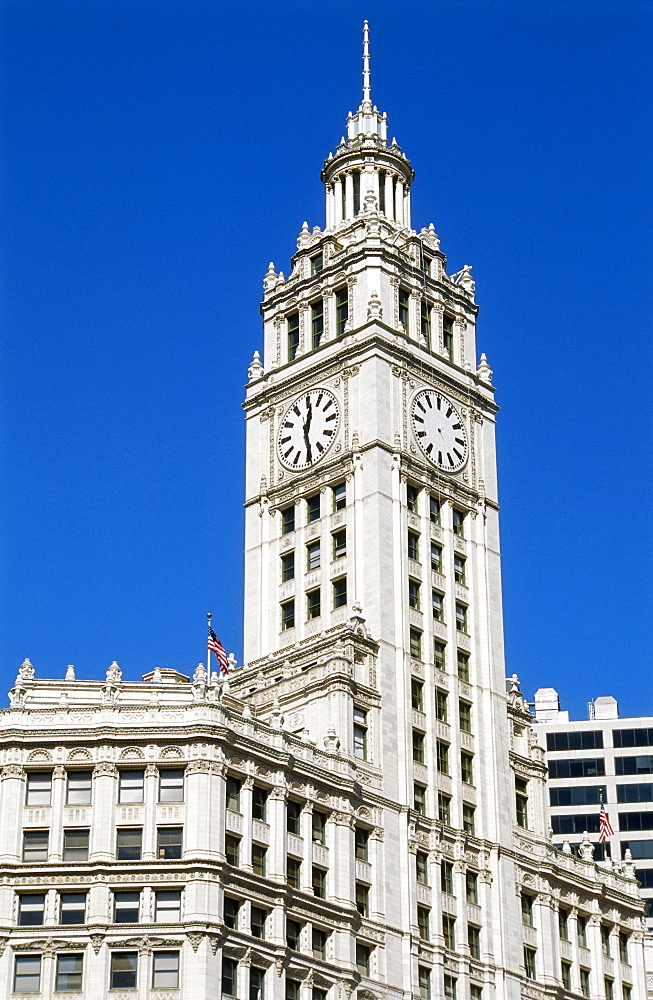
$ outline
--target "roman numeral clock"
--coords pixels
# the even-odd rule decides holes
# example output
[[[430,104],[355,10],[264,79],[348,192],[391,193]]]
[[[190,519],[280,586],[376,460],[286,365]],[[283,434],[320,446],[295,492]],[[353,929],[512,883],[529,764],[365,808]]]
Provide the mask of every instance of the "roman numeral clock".
[[[418,444],[428,459],[445,472],[455,472],[460,470],[467,460],[468,447],[466,434],[462,417],[452,402],[436,390],[426,389],[419,392],[414,398],[411,409],[411,419],[413,431]]]
[[[278,436],[277,452],[280,463],[290,470],[308,469],[325,456],[335,440],[340,420],[340,413],[337,400],[331,392],[323,388],[316,388],[303,393],[289,406],[281,420]]]

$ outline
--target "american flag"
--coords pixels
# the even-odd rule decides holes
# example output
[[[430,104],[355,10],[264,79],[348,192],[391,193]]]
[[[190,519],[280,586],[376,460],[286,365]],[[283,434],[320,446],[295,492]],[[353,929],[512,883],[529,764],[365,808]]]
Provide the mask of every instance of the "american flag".
[[[214,652],[220,665],[220,673],[225,675],[228,671],[228,659],[224,647],[210,625],[208,627],[208,650]]]
[[[604,806],[603,802],[601,802],[601,806],[599,820],[599,843],[604,843],[607,841],[609,836],[613,836],[614,832],[611,826],[609,818]]]

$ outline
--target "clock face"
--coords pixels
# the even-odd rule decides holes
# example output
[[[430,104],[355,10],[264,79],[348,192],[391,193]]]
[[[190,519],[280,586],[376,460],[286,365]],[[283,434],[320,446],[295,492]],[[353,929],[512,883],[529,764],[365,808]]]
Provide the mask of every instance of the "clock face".
[[[317,463],[328,451],[335,439],[339,423],[339,410],[337,400],[328,390],[317,388],[304,393],[289,407],[282,419],[279,432],[277,448],[279,460],[290,470],[307,468]]]
[[[427,389],[418,393],[413,400],[411,414],[413,430],[418,443],[428,458],[444,472],[455,472],[465,464],[467,457],[467,439],[463,421],[458,411],[448,399],[434,390]]]

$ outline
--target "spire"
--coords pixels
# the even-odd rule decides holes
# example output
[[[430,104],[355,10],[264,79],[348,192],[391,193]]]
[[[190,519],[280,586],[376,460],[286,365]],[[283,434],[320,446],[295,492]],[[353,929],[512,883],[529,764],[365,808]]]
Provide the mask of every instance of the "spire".
[[[363,27],[363,96],[362,109],[368,112],[372,111],[371,96],[370,67],[369,38],[369,32],[368,21],[365,19]]]

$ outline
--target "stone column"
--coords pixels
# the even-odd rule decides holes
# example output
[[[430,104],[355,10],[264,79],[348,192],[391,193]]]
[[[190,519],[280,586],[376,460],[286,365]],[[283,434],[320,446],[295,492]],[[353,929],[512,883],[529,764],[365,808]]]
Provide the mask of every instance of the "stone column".
[[[329,823],[331,830],[330,844],[331,842],[329,872],[327,882],[327,897],[341,904],[348,904],[354,900],[355,868],[353,824],[353,817],[341,812],[336,812]]]
[[[342,198],[343,194],[342,183],[342,178],[338,177],[335,182],[334,187],[334,224],[336,225],[342,222],[343,217],[342,206]]]
[[[241,851],[240,866],[244,871],[252,872],[251,850],[253,821],[252,820],[252,800],[253,778],[248,776],[244,781],[241,788],[240,801],[241,812],[243,816],[243,833],[241,843]]]
[[[411,205],[410,188],[407,184],[405,190],[403,208],[403,215],[404,223],[407,228],[411,228]]]
[[[373,878],[370,895],[370,917],[375,920],[382,921],[385,916],[385,900],[384,896],[385,876],[385,869],[383,848],[384,834],[383,827],[379,826],[371,830],[368,846],[368,851],[372,870]]]
[[[391,172],[386,172],[384,179],[385,189],[385,215],[392,220],[394,219],[394,202],[393,179]]]
[[[213,824],[214,817],[211,808],[211,798],[209,787],[211,765],[205,760],[192,760],[187,766],[185,772],[186,798],[184,837],[184,855],[205,856],[209,849],[209,839],[214,837]],[[224,815],[222,811],[222,827],[224,827]]]
[[[345,177],[345,217],[347,221],[354,217],[354,197],[353,174],[351,171],[347,171]]]
[[[404,186],[403,181],[397,177],[395,193],[395,219],[400,226],[404,225],[403,205],[404,193]]]
[[[268,850],[268,878],[285,885],[286,877],[285,867],[286,863],[286,800],[287,796],[285,788],[279,786],[273,788],[269,795],[267,805],[270,834],[270,842]]]
[[[21,825],[20,820],[25,794],[25,788],[24,781],[25,773],[21,765],[14,764],[7,764],[2,770],[0,777],[1,784],[2,822],[0,826],[0,861],[16,862],[21,858]]]
[[[597,958],[602,958],[601,925],[601,916],[598,914],[591,914],[588,921],[586,933],[587,939],[587,946],[591,955]],[[590,970],[590,997],[604,996],[603,968],[602,960],[592,963]]]
[[[93,772],[93,781],[91,839],[90,860],[97,861],[115,860],[115,849],[116,827],[115,820],[118,771],[114,763],[104,761],[97,764]]]
[[[143,831],[142,856],[144,861],[157,859],[157,837],[156,814],[156,805],[158,797],[158,769],[154,763],[148,763],[145,768],[144,783]]]
[[[51,798],[51,816],[49,850],[49,861],[61,861],[63,846],[63,807],[65,796],[66,770],[62,765],[56,765],[53,770]]]
[[[304,856],[301,871],[301,890],[312,894],[312,865],[313,853],[312,830],[312,815],[313,807],[311,802],[307,802],[303,809],[301,817],[301,833],[304,844]]]

